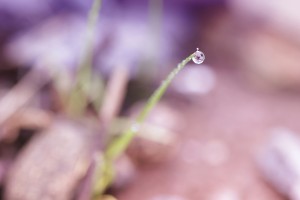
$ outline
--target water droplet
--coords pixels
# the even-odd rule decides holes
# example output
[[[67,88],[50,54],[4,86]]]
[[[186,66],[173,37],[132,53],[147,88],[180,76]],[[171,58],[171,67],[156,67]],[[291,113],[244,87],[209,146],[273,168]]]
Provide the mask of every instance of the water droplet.
[[[198,47],[197,50],[194,54],[192,58],[192,59],[195,64],[199,64],[203,63],[204,59],[205,61],[205,56],[203,52],[199,51]]]

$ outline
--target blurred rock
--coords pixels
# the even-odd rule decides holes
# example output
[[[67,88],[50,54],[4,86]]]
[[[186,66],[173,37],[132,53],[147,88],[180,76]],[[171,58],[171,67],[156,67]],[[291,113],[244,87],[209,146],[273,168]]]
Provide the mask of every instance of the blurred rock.
[[[300,14],[298,10],[300,3],[296,0],[292,0],[273,2],[266,0],[257,0],[245,2],[238,0],[230,0],[229,3],[230,7],[234,14],[234,17],[238,22],[242,28],[242,34],[240,38],[240,51],[237,51],[242,58],[244,65],[248,68],[251,73],[251,79],[263,86],[259,79],[262,79],[270,85],[276,88],[287,88],[298,89],[300,84],[300,69],[298,65],[300,53],[300,41],[299,37],[300,29]]]
[[[186,142],[186,144],[182,146],[181,153],[181,157],[183,161],[188,163],[191,164],[196,164],[200,162],[203,162],[208,165],[214,167],[219,166],[223,164],[229,160],[231,154],[228,145],[224,142],[220,140],[214,140],[208,141],[204,143],[199,142],[193,139]]]
[[[238,200],[243,199],[240,196],[239,192],[238,191],[233,189],[226,188],[224,189],[220,189],[212,194],[211,197],[211,198],[208,199],[210,200]]]
[[[99,133],[95,134],[95,131],[88,128],[80,124],[60,119],[60,121],[56,121],[53,126],[37,136],[31,141],[26,146],[18,156],[9,172],[5,186],[5,199],[26,200],[45,199],[68,200],[72,198],[75,192],[75,190],[86,173],[91,161],[93,153],[98,148],[101,141],[99,138]]]
[[[144,163],[160,163],[170,159],[175,155],[179,147],[179,133],[183,130],[185,121],[176,109],[166,103],[168,102],[161,102],[157,104],[150,114],[146,121],[141,127],[137,137],[134,138],[127,151],[130,157],[134,160],[141,164]],[[134,118],[141,109],[141,105],[137,105],[132,108],[130,112],[130,116]]]
[[[299,66],[300,46],[284,38],[277,34],[275,34],[266,30],[258,30],[249,32],[243,36],[242,35],[245,48],[238,53],[244,66],[247,67],[250,79],[261,86],[268,85],[274,88],[289,89],[298,89],[300,84],[300,70]]]
[[[171,88],[180,94],[188,98],[192,99],[196,96],[204,95],[211,91],[215,86],[216,82],[216,77],[214,71],[210,68],[212,67],[202,64],[201,66],[193,65],[195,64],[190,64],[190,65],[186,67],[174,81],[171,85]]]
[[[179,195],[175,195],[174,193],[174,195],[170,194],[166,195],[167,194],[161,194],[156,196],[150,199],[153,200],[187,200],[187,199]]]
[[[300,139],[296,134],[289,130],[285,128],[277,128],[273,130],[273,135],[264,148],[264,150],[259,157],[258,162],[259,169],[263,176],[263,178],[279,192],[287,197],[292,200],[299,200],[300,198],[299,188],[300,178]]]
[[[182,116],[181,114],[176,108],[177,105],[172,105],[172,103],[168,101],[164,101],[162,100],[156,105],[150,113],[146,120],[146,123],[148,123],[168,129],[173,131],[178,132],[182,131],[185,127],[185,120]],[[144,103],[138,103],[129,109],[128,115],[132,118],[136,118],[139,113],[144,105]]]
[[[266,0],[257,0],[249,1],[245,2],[241,0],[229,0],[229,6],[239,21],[250,22],[248,25],[252,24],[256,24],[258,29],[260,27],[265,27],[270,30],[284,36],[290,40],[293,40],[299,44],[300,40],[299,36],[300,30],[300,14],[298,9],[300,5],[300,2],[296,0],[276,1],[277,2]]]
[[[219,166],[229,160],[230,155],[230,151],[228,145],[224,142],[220,140],[213,140],[208,142],[204,145],[204,146],[201,153],[202,153],[202,157],[205,162],[212,166]]]
[[[300,55],[300,40],[299,42],[294,38],[283,34],[278,31],[267,26],[263,26],[258,22],[262,22],[260,20],[253,22],[253,23],[244,18],[239,18],[225,9],[217,13],[212,14],[211,19],[205,22],[204,29],[202,33],[202,38],[204,44],[209,47],[207,51],[212,53],[214,58],[222,63],[221,66],[234,66],[239,67],[251,83],[259,88],[268,89],[291,89],[298,90],[300,83],[300,71],[298,65],[298,59]]]
[[[134,165],[130,158],[126,155],[125,154],[120,157],[120,159],[119,157],[115,163],[115,177],[111,186],[109,187],[114,191],[118,191],[123,189],[129,185],[133,180],[136,174],[136,170]]]

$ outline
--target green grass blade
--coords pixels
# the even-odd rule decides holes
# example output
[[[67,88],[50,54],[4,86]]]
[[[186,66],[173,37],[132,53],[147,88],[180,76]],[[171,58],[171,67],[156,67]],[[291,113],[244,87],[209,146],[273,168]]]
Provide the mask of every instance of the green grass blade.
[[[164,94],[166,90],[172,81],[181,70],[185,67],[187,63],[191,61],[191,60],[194,55],[194,52],[180,63],[177,66],[167,77],[155,91],[152,95],[147,102],[145,106],[129,129],[124,132],[121,136],[113,141],[108,147],[105,155],[108,160],[113,160],[117,158],[120,154],[125,151],[125,150],[136,133],[137,133],[140,126],[145,120],[148,115],[153,108],[158,102]]]

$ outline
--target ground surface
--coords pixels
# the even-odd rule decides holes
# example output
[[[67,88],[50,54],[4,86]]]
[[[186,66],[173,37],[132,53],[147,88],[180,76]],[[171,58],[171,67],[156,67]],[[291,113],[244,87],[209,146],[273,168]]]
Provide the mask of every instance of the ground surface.
[[[182,144],[175,159],[165,164],[140,169],[134,182],[116,196],[121,200],[219,200],[277,200],[282,199],[260,176],[255,165],[255,160],[263,145],[270,135],[270,129],[280,126],[288,127],[292,130],[300,132],[300,124],[298,120],[300,116],[300,96],[291,92],[279,92],[260,90],[250,85],[244,77],[233,71],[221,69],[216,69],[217,83],[215,89],[207,95],[199,98],[195,104],[182,111],[182,115],[187,119],[187,127],[186,132],[182,133]]]

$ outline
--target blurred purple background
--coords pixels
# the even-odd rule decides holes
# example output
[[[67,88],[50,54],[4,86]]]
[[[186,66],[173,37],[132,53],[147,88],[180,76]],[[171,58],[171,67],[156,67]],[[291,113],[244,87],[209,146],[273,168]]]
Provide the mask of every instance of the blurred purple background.
[[[284,199],[299,200],[300,166],[299,156],[300,112],[300,38],[300,3],[296,0],[279,1],[257,0],[249,1],[233,0],[103,0],[96,29],[92,61],[93,73],[84,83],[92,88],[92,93],[86,94],[90,101],[101,96],[116,71],[121,67],[128,69],[128,82],[118,94],[125,94],[124,101],[120,103],[120,115],[128,116],[135,115],[141,104],[161,82],[168,72],[179,62],[198,48],[205,53],[206,61],[201,65],[189,64],[172,83],[165,96],[149,119],[149,123],[156,124],[143,137],[135,141],[119,165],[120,177],[116,188],[112,187],[112,193],[122,200],[199,200],[279,200]],[[59,92],[53,89],[55,84],[67,98],[76,80],[76,73],[85,49],[87,16],[92,4],[92,0],[0,0],[0,121],[18,110],[16,105],[22,104],[21,108],[37,108],[42,110],[41,115],[36,111],[26,117],[14,119],[7,125],[0,124],[0,186],[4,189],[10,168],[24,146],[31,144],[32,133],[25,135],[21,125],[23,121],[31,125],[37,130],[49,123],[47,116],[59,121],[65,105],[58,100]],[[162,137],[168,141],[164,144],[147,141],[147,136],[155,139],[161,129],[165,131]],[[34,69],[46,68],[49,75],[55,70],[59,75],[49,81],[45,75]],[[89,119],[96,114],[90,104],[82,119]],[[26,74],[33,71],[33,76],[28,78]],[[29,100],[24,97],[35,96]],[[102,127],[97,121],[97,126]]]

